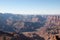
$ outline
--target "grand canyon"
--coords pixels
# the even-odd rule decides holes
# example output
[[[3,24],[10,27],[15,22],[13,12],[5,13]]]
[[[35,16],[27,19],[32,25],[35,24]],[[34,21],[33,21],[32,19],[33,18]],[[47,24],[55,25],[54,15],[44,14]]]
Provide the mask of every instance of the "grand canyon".
[[[21,15],[17,14],[5,13],[6,14],[0,13],[0,40],[60,40],[60,15]]]

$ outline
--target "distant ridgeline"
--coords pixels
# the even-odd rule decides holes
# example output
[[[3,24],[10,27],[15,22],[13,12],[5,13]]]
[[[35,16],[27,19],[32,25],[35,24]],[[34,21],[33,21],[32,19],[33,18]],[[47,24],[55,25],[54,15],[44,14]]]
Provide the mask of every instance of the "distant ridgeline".
[[[4,14],[0,13],[0,30],[2,30],[8,32],[29,32],[36,31],[36,29],[37,29],[44,26],[44,25],[46,21],[46,15],[21,15],[17,14],[5,13]]]
[[[16,14],[6,13],[2,14],[4,13],[0,13],[0,30],[2,30],[8,32],[29,32],[36,31],[36,29],[40,29],[39,28],[44,26],[48,27],[52,26],[56,25],[54,26],[60,25],[59,19],[60,21],[60,16],[58,15],[24,15]]]

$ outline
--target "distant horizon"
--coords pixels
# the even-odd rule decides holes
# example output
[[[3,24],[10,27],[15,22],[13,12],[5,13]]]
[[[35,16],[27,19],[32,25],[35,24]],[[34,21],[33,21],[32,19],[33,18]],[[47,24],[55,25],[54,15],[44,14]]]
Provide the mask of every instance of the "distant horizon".
[[[15,13],[17,14],[13,13],[1,13],[0,11],[0,14],[8,14],[19,15],[53,15],[51,16],[56,15],[60,15],[60,14],[19,14]]]

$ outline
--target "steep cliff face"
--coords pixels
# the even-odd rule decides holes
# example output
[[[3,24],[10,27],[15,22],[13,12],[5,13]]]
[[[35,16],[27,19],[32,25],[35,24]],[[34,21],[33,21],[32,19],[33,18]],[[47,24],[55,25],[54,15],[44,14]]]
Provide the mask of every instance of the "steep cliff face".
[[[58,15],[50,15],[52,16],[48,16],[46,22],[45,26],[60,26],[60,16]]]
[[[47,23],[46,21],[45,26],[47,27],[47,31],[51,31],[52,33],[56,32],[55,33],[59,32],[60,28],[60,16],[56,15],[51,15],[53,16],[48,16],[47,21],[46,19]]]
[[[53,40],[55,38],[55,39],[57,39],[55,38],[57,33],[58,34],[58,36],[60,35],[60,16],[59,15],[49,15],[46,17],[47,19],[46,19],[46,23],[45,24],[44,27],[41,27],[40,29],[39,28],[37,33],[38,33],[38,35],[39,35],[45,38],[45,40],[47,40],[51,38],[51,40]],[[55,36],[53,36],[54,34]],[[54,37],[54,38],[53,38]]]

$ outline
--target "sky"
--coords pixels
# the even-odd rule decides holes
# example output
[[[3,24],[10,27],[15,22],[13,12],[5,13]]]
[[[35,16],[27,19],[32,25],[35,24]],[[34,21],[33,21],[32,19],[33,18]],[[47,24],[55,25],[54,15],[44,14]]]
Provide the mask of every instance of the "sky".
[[[57,15],[58,14],[59,16],[60,12],[60,0],[0,0],[0,13],[8,13],[19,14],[28,15],[26,14],[31,15],[31,14],[36,15],[41,15],[44,14],[42,15],[49,14],[47,15],[53,14],[51,15],[56,14]]]

